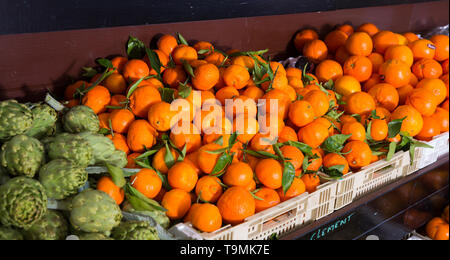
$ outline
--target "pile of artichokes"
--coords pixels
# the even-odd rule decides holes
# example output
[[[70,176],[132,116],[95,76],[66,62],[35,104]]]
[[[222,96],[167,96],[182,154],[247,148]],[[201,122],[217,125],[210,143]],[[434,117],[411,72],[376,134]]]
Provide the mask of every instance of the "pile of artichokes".
[[[0,240],[64,240],[70,235],[75,235],[78,240],[159,240],[157,230],[147,221],[126,221],[123,217],[122,210],[108,194],[95,189],[94,181],[103,175],[97,174],[91,176],[86,169],[91,166],[99,166],[112,165],[120,169],[127,165],[127,155],[122,151],[116,149],[113,141],[100,132],[99,119],[91,108],[84,106],[78,106],[62,111],[57,111],[45,103],[23,104],[13,100],[0,101]],[[169,222],[164,213],[159,212],[151,215],[159,217],[157,222],[167,227]],[[60,203],[68,206],[60,208],[48,206]],[[134,211],[133,207],[127,204],[128,212]]]

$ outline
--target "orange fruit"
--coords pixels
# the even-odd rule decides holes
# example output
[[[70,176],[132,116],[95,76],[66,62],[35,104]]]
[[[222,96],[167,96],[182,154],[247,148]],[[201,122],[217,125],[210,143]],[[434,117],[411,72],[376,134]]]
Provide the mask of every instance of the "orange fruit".
[[[275,142],[277,138],[273,136],[269,133],[264,134],[260,133],[257,133],[252,139],[250,142],[250,148],[255,151],[263,151],[275,154],[275,153],[272,146]]]
[[[200,147],[202,143],[200,131],[196,126],[191,123],[190,122],[189,129],[179,129],[179,131],[174,131],[172,130],[170,134],[170,139],[175,146],[179,149],[182,150],[186,147],[186,153],[190,153],[196,151]]]
[[[445,109],[445,110],[449,111],[449,99],[448,99],[445,101],[444,102],[441,106],[441,108]]]
[[[414,89],[414,87],[412,85],[408,84],[402,87],[398,88],[397,87],[397,91],[399,96],[399,105],[404,105],[408,96],[411,94]]]
[[[130,180],[131,184],[134,188],[140,192],[145,196],[151,199],[155,198],[158,194],[160,191],[162,187],[162,181],[155,171],[150,169],[142,169],[136,174],[132,176]]]
[[[387,49],[391,46],[396,45],[400,44],[399,43],[398,37],[393,32],[389,31],[381,31],[379,32],[373,36],[373,43],[375,51],[381,54],[384,54]]]
[[[270,158],[271,159],[261,159],[256,166],[255,171],[256,176],[260,183],[261,183],[266,187],[273,189],[277,189],[282,186],[282,181],[283,169],[281,165],[278,161],[275,160]]]
[[[150,70],[147,64],[142,60],[136,59],[132,59],[127,62],[124,66],[123,71],[123,77],[128,81],[136,81],[140,79],[141,78],[149,76],[150,72]]]
[[[246,218],[255,214],[256,207],[255,204],[255,200],[250,192],[244,188],[237,186],[227,189],[222,195],[217,203],[220,213],[225,223],[235,225],[243,222]]]
[[[292,123],[298,127],[302,127],[310,123],[314,120],[315,116],[314,108],[313,107],[308,101],[303,100],[299,100],[294,102],[290,104],[288,116]]]
[[[154,52],[157,56],[159,60],[161,66],[159,68],[160,72],[163,72],[167,66],[170,57],[160,50],[153,50]],[[154,68],[152,68],[152,65],[147,55],[145,55],[145,56],[143,59],[147,64],[150,70],[150,75],[158,75],[158,74]]]
[[[131,95],[130,98],[130,107],[134,115],[141,118],[148,118],[148,112],[151,106],[156,103],[161,101],[161,95],[158,90],[151,86],[145,86],[137,88]]]
[[[86,93],[83,97],[82,100],[82,104],[89,107],[97,114],[103,113],[108,109],[105,107],[109,105],[111,100],[111,96],[107,88],[103,87],[104,86],[97,85]]]
[[[313,122],[305,126],[298,131],[298,140],[312,147],[312,148],[316,148],[320,146],[328,137],[329,133],[327,127],[322,124],[317,122]]]
[[[392,120],[405,118],[402,123],[401,131],[409,132],[408,133],[409,135],[413,137],[417,135],[421,130],[423,126],[423,118],[421,114],[413,107],[409,105],[404,105],[396,108],[396,109],[392,114],[391,116]]]
[[[367,80],[371,77],[372,73],[372,63],[369,58],[368,58],[364,56],[350,56],[345,62],[343,66],[344,75],[348,75],[352,76],[360,82],[366,81]]]
[[[225,109],[225,113],[228,118],[233,118],[237,115],[243,114],[244,115],[250,117],[256,117],[257,115],[257,107],[256,102],[252,99],[248,97],[244,96],[241,96],[233,98],[231,105],[226,106]]]
[[[409,47],[404,45],[393,45],[389,47],[385,51],[384,55],[384,59],[387,60],[392,60],[394,59],[402,61],[407,65],[410,67],[412,66],[414,62],[414,58],[413,53]]]
[[[320,82],[327,82],[330,80],[336,81],[335,80],[343,75],[343,70],[340,64],[336,61],[327,59],[320,62],[315,71],[317,77]]]
[[[344,147],[342,151],[345,155],[344,156],[346,159],[348,163],[350,168],[354,169],[358,169],[368,165],[371,163],[372,156],[372,152],[368,144],[362,141],[349,141]]]
[[[84,85],[84,88],[88,88],[89,83],[85,81],[81,80],[79,80],[74,83],[69,85],[68,85],[66,89],[65,88],[64,97],[66,101],[68,101],[74,99],[75,95],[76,94],[78,89],[82,90]]]
[[[111,59],[111,64],[113,65],[114,69],[114,73],[118,73],[122,74],[123,73],[123,69],[125,65],[128,61],[128,59],[126,57],[118,56]]]
[[[186,73],[181,65],[178,65],[173,68],[168,68],[164,71],[162,76],[163,82],[167,84],[171,87],[173,88],[177,88],[178,87],[180,83],[182,83],[186,81],[187,77]]]
[[[113,94],[120,94],[124,93],[127,88],[127,83],[122,75],[118,73],[113,73],[105,79],[104,84],[107,89]]]
[[[379,30],[376,25],[375,25],[372,23],[365,23],[361,25],[355,30],[358,32],[364,32],[368,34],[368,35],[372,37],[377,33],[379,32]]]
[[[391,112],[398,106],[399,100],[399,94],[396,88],[389,84],[384,83],[380,83],[372,87],[368,92],[374,99],[376,103],[377,106],[380,106],[385,108]]]
[[[245,96],[246,96],[252,99],[256,102],[264,96],[264,91],[258,87],[256,86],[249,86],[243,91],[242,95]],[[217,96],[217,93],[216,94]]]
[[[332,31],[326,35],[324,41],[330,53],[335,53],[339,47],[344,46],[348,38],[348,35],[344,32],[339,30],[336,30]]]
[[[388,60],[380,66],[379,73],[381,82],[390,84],[396,88],[404,86],[410,82],[411,74],[411,69],[404,62],[397,60]]]
[[[163,35],[162,37],[158,39],[157,45],[158,49],[162,51],[165,55],[170,56],[172,52],[178,45],[178,43],[175,37],[171,35]]]
[[[128,163],[125,168],[129,168],[136,169],[134,168],[139,168],[141,167],[137,165],[135,160],[142,154],[140,153],[132,153],[127,156]]]
[[[447,59],[441,63],[443,69],[443,73],[446,74],[450,73],[449,72],[449,59]]]
[[[347,51],[350,55],[363,56],[368,56],[372,53],[373,47],[373,43],[372,39],[367,33],[363,32],[356,32],[349,36],[349,37],[346,42],[345,46]]]
[[[448,222],[439,217],[435,217],[429,221],[425,228],[425,230],[427,234],[427,236],[434,240],[449,240],[449,226]]]
[[[328,97],[326,93],[320,90],[314,90],[310,91],[305,95],[303,100],[308,101],[311,105],[313,108],[316,117],[320,117],[324,115],[328,112],[330,106],[329,103]]]
[[[311,41],[309,40],[319,39],[317,32],[311,29],[304,29],[296,34],[294,40],[294,45],[298,52],[302,52],[303,50],[303,48],[306,42]]]
[[[156,139],[155,135],[157,134],[156,130],[145,120],[135,120],[130,126],[128,131],[127,138],[128,147],[134,152],[138,152],[140,153],[144,152],[146,148],[148,149],[152,147],[156,143]]]
[[[304,157],[303,153],[297,148],[293,146],[286,145],[284,146],[283,146],[280,150],[285,158],[287,158],[286,161],[289,162],[294,166],[295,170],[298,170],[302,166]]]
[[[198,165],[202,172],[207,173],[205,174],[210,174],[214,168],[220,155],[221,154],[208,153],[208,151],[215,151],[221,149],[222,147],[221,145],[214,143],[208,143],[210,144],[203,145],[198,151]]]
[[[227,170],[223,176],[223,183],[229,186],[239,186],[244,187],[248,185],[251,181],[253,178],[253,171],[249,164],[248,164],[244,162],[235,162],[228,166]]]
[[[111,125],[114,132],[122,134],[127,133],[129,128],[131,124],[135,119],[134,115],[130,110],[126,109],[114,109],[110,115]]]
[[[427,58],[423,58],[415,62],[413,66],[412,67],[412,71],[414,74],[418,79],[419,80],[426,78],[434,78],[436,79],[441,77],[443,73],[442,67],[439,62],[435,61],[437,60]]]
[[[305,184],[302,180],[298,178],[294,178],[291,185],[287,191],[285,193],[282,188],[277,189],[277,191],[281,201],[283,202],[290,199],[298,196],[306,192],[306,188]]]
[[[305,56],[312,61],[317,63],[326,59],[328,54],[328,50],[327,46],[323,41],[318,39],[314,39],[305,43],[303,49],[303,55]]]
[[[347,24],[344,24],[339,26],[338,25],[337,30],[339,30],[345,33],[350,36],[350,35],[354,33],[354,29],[351,25]]]
[[[346,175],[349,171],[349,166],[347,161],[345,157],[339,154],[335,153],[329,153],[323,157],[323,165],[325,168],[329,168],[334,166],[343,165],[344,167],[342,174]]]
[[[376,108],[376,104],[374,99],[370,94],[363,92],[355,92],[347,97],[346,102],[345,109],[348,114],[357,114],[362,115],[370,113],[370,112]]]
[[[433,59],[435,56],[436,51],[436,47],[432,41],[425,39],[420,39],[410,43],[408,45],[412,51],[414,56],[414,60],[418,60],[424,58],[428,58]]]
[[[199,90],[207,90],[211,89],[218,83],[219,79],[219,69],[213,64],[205,64],[198,66],[194,71],[194,76],[196,76],[192,79],[192,83],[195,88]]]
[[[237,56],[232,59],[232,64],[239,65],[245,67],[250,70],[254,68],[255,64],[254,59],[248,56]]]
[[[336,51],[335,56],[334,54],[334,59],[342,65],[343,65],[346,59],[352,55],[349,53],[348,52],[345,45],[344,46],[340,46]]]
[[[447,97],[448,89],[443,81],[439,79],[433,79],[427,78],[429,79],[424,79],[419,82],[416,87],[417,88],[422,88],[427,90],[433,94],[435,96],[437,105],[443,103]]]
[[[305,186],[306,192],[311,193],[315,192],[320,184],[320,177],[316,174],[304,174],[301,178]]]
[[[357,122],[352,122],[350,123],[346,123],[342,125],[342,134],[347,135],[351,135],[348,140],[349,141],[354,141],[358,140],[360,141],[364,141],[366,137],[366,132],[365,128],[361,123]]]
[[[241,89],[246,86],[248,82],[250,79],[250,75],[246,68],[242,66],[238,65],[232,65],[225,69],[225,70],[223,74],[223,79],[226,85],[229,86],[235,87],[237,89]]]
[[[361,85],[359,81],[354,77],[349,75],[344,75],[336,80],[335,83],[334,87],[336,92],[340,94],[340,95],[347,96],[353,93],[362,91],[361,90]]]
[[[296,131],[292,128],[288,126],[285,126],[281,131],[279,134],[278,141],[280,143],[281,143],[289,141],[298,141],[298,139]]]
[[[411,43],[417,40],[419,40],[419,38],[417,34],[411,32],[407,32],[402,35],[408,40],[408,43]]]
[[[267,188],[268,187],[263,187],[257,191],[254,195],[263,200],[255,199],[255,212],[257,213],[265,210],[275,206],[279,204],[281,200],[277,192],[273,189]]]
[[[111,98],[111,100],[109,106],[116,107],[118,107],[125,108],[125,104],[127,101],[127,100],[126,96],[122,95],[113,95]],[[109,112],[111,112],[115,109],[108,109]]]
[[[225,101],[228,99],[234,99],[234,98],[239,96],[239,91],[234,87],[230,86],[226,86],[218,90],[215,95],[216,99],[221,102],[222,105],[225,105]]]
[[[210,42],[204,41],[197,41],[192,47],[198,51],[204,50],[208,50],[210,52],[203,53],[203,55],[209,55],[213,50],[214,52],[214,47]]]
[[[449,111],[442,108],[438,107],[435,112],[431,117],[437,121],[440,125],[440,133],[446,132],[449,131]]]
[[[194,189],[198,180],[198,176],[194,168],[190,164],[185,162],[179,161],[174,164],[169,170],[167,175],[169,184],[172,188],[184,190],[190,193]]]
[[[190,62],[198,59],[198,55],[196,50],[192,47],[185,45],[181,44],[174,48],[172,53],[171,54],[172,57],[174,62],[178,65],[182,65],[184,61],[189,63]]]
[[[106,136],[109,138],[113,141],[114,145],[117,150],[120,150],[126,153],[127,155],[130,154],[130,149],[128,146],[126,137],[118,133],[115,133],[114,136],[110,135]]]
[[[371,122],[371,138],[376,141],[381,141],[386,139],[388,135],[388,125],[386,121],[381,119],[372,119]]]
[[[242,143],[246,143],[250,141],[259,131],[259,125],[258,121],[254,118],[250,116],[248,116],[244,114],[238,114],[233,122],[233,132],[237,132],[238,134],[237,140]]]
[[[148,110],[148,120],[151,125],[158,131],[163,132],[170,130],[171,128],[178,120],[176,120],[177,112],[172,110],[171,106],[169,103],[162,101],[153,103]]]
[[[117,186],[115,184],[110,177],[105,176],[100,178],[97,183],[97,190],[103,191],[104,192],[114,199],[117,205],[119,205],[124,201],[125,193],[124,195],[124,190]]]
[[[435,35],[430,38],[430,41],[434,44],[436,49],[434,59],[438,61],[443,61],[449,59],[449,36],[445,35]]]
[[[311,158],[308,160],[309,166],[307,167],[307,171],[317,172],[319,170],[323,163],[323,156],[320,149],[313,149],[312,152],[313,155],[318,158],[311,159]]]
[[[410,105],[413,107],[420,113],[424,116],[431,116],[435,111],[437,107],[436,98],[432,92],[424,88],[415,88],[407,98],[405,102],[405,104]]]
[[[440,134],[440,124],[435,118],[427,116],[423,116],[423,126],[421,130],[415,137],[416,139],[424,141],[428,141],[432,140],[433,137]]]
[[[166,214],[170,219],[174,220],[183,218],[189,210],[191,206],[191,197],[188,192],[180,189],[172,189],[164,194],[161,204],[167,210]]]
[[[165,174],[170,170],[166,164],[165,156],[166,157],[167,150],[164,146],[163,148],[159,149],[157,153],[153,156],[152,163],[152,167],[160,172],[160,173]],[[177,160],[179,155],[178,154],[175,149],[171,148],[170,147],[170,151],[174,160]]]
[[[378,53],[374,52],[369,55],[368,58],[371,61],[372,65],[372,71],[374,72],[378,72],[379,70],[379,69],[384,62],[385,61],[384,56]]]
[[[199,206],[193,213],[191,221],[193,226],[199,230],[203,232],[213,232],[221,228],[222,224],[222,217],[218,207],[212,204],[208,203],[204,203]]]
[[[102,113],[98,115],[98,117],[100,124],[100,129],[106,129],[110,130],[109,123],[110,117],[110,113]]]
[[[288,81],[288,85],[295,89],[300,89],[304,87],[302,79],[298,77],[287,77]]]
[[[221,185],[220,184],[221,182],[219,178],[212,176],[202,176],[198,181],[196,185],[195,191],[196,195],[200,197],[203,200],[211,203],[215,203],[220,198],[223,193],[223,189]]]

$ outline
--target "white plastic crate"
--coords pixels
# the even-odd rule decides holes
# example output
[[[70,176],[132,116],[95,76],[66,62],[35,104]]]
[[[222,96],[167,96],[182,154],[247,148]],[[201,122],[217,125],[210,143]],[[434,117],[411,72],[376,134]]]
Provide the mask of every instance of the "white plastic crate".
[[[270,238],[273,234],[280,235],[288,232],[305,223],[308,199],[308,193],[304,193],[304,194],[281,203],[271,208],[258,213],[248,218],[242,223],[235,226],[227,225],[216,231],[211,233],[202,233],[192,228],[190,223],[181,223],[171,228],[170,232],[178,236],[192,239],[215,240],[264,240]]]
[[[337,181],[329,181],[325,183],[318,186],[316,191],[308,195],[308,200],[307,211],[306,222],[312,222],[322,218],[329,215],[334,212],[336,197]]]
[[[364,167],[359,171],[346,174],[342,179],[337,181],[337,191],[335,205],[334,209],[337,210],[342,208],[352,203],[355,199],[360,197],[396,180],[403,176],[404,169],[409,163],[409,153],[401,151],[395,154],[391,160],[387,161],[384,159],[371,164],[371,165]]]
[[[434,137],[431,141],[423,142],[433,147],[434,148],[427,148],[419,147],[415,149],[414,158],[413,163],[409,165],[406,169],[404,173],[405,176],[409,175],[420,169],[424,168],[436,162],[438,158],[444,155],[449,153],[449,132],[446,132]]]

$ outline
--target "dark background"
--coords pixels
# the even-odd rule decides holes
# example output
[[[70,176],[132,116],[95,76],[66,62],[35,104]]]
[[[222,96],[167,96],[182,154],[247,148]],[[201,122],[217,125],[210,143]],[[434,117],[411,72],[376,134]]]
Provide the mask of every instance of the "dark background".
[[[163,0],[156,1],[146,0],[31,0],[0,0],[0,34],[9,34],[43,32],[67,30],[150,24],[232,18],[286,14],[321,11],[387,5],[423,2],[431,2],[431,0],[228,0],[224,1],[216,0],[199,0],[195,1]]]

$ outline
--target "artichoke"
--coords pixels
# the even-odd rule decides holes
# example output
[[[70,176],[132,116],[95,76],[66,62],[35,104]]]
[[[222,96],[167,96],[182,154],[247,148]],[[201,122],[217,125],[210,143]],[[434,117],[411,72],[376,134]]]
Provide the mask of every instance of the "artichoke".
[[[41,183],[44,187],[47,193],[48,197],[58,200],[62,200],[77,193],[79,188],[84,186],[88,179],[88,174],[85,168],[79,166],[75,164],[70,161],[63,159],[57,159],[50,162],[42,167],[39,173],[39,179]]]
[[[40,141],[32,137],[29,137],[25,135],[17,135],[3,145],[0,152],[0,165],[7,170],[6,171],[12,175],[17,176],[21,176],[23,175],[32,178],[39,170],[39,169],[45,161],[45,155],[44,146],[40,142]]]
[[[0,240],[24,240],[23,236],[19,231],[12,228],[0,226]]]
[[[98,118],[94,111],[89,107],[81,105],[80,106],[76,106],[72,108],[64,115],[63,119],[63,123],[64,129],[68,132],[73,133],[77,133],[88,132],[97,133],[100,129],[100,123]]]
[[[42,218],[32,226],[28,229],[23,232],[23,234],[26,240],[63,240],[67,237],[68,231],[68,224],[66,220],[60,212],[53,210],[48,210],[44,217]]]
[[[97,165],[102,166],[106,163],[108,163],[122,168],[126,166],[127,162],[127,156],[125,152],[116,149],[114,144],[112,140],[105,136],[100,134],[95,134],[87,132],[78,134],[87,141],[92,148],[93,152],[93,157],[89,165]]]
[[[0,165],[0,185],[4,184],[5,183],[10,179],[6,171],[7,170],[4,170]]]
[[[135,210],[131,204],[126,201],[124,203],[122,208],[124,212],[135,213],[141,214],[142,215],[151,217],[152,219],[162,227],[167,229],[168,228],[170,224],[170,220],[167,216],[165,212],[159,210],[145,211],[141,211]]]
[[[57,112],[51,107],[46,104],[38,104],[32,109],[33,119],[33,124],[31,128],[26,131],[26,135],[40,139],[48,135],[51,135],[53,130],[55,127],[58,117]]]
[[[149,222],[141,221],[129,221],[127,222],[123,222],[116,228],[112,231],[112,237],[116,240],[159,240],[158,234],[156,229],[150,226]]]
[[[97,190],[87,189],[82,192],[73,198],[72,203],[72,208],[70,216],[70,221],[75,230],[80,230],[84,232],[95,233],[107,233],[120,224],[122,217],[122,213],[119,207],[111,197],[102,191]]]
[[[47,210],[47,196],[44,188],[37,180],[22,176],[11,179],[0,187],[0,222],[5,226],[13,226],[19,228],[28,229],[44,216]]]
[[[46,144],[49,160],[61,159],[65,159],[70,161],[81,167],[87,167],[90,163],[93,157],[92,148],[87,141],[83,138],[81,136],[67,133],[62,133],[48,141],[47,146]]]
[[[82,233],[78,235],[79,240],[113,240],[113,239],[103,234],[99,233]]]
[[[32,112],[26,105],[18,103],[16,100],[8,100],[0,102],[0,142],[6,141],[17,135],[25,133],[29,129],[30,129],[33,123],[33,116]]]

